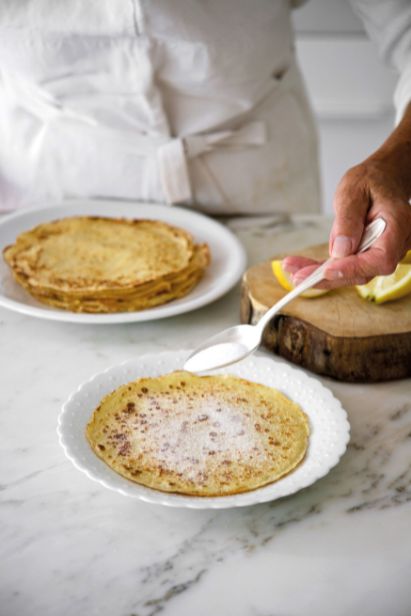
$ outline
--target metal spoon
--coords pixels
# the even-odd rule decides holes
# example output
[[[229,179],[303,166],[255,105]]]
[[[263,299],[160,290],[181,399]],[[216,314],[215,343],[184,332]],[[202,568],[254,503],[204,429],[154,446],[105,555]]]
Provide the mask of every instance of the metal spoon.
[[[323,280],[323,271],[326,265],[334,259],[330,258],[294,289],[286,295],[269,310],[260,320],[257,325],[240,325],[229,328],[210,338],[195,350],[187,359],[184,366],[186,370],[194,372],[202,372],[224,367],[240,361],[256,351],[261,342],[265,328],[275,314],[287,304],[307,290]],[[356,253],[364,252],[380,237],[386,227],[386,223],[382,218],[378,218],[365,228],[361,241]]]

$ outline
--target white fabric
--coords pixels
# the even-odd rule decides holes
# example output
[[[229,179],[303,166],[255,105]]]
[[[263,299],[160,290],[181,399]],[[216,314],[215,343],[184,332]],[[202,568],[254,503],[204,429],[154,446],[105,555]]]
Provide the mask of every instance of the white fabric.
[[[187,201],[192,201],[193,197],[189,176],[187,160],[200,156],[206,152],[210,152],[219,147],[232,148],[241,148],[249,146],[258,146],[266,143],[266,134],[264,122],[253,122],[243,126],[239,129],[193,135],[187,135],[186,137],[173,139],[157,147],[157,152],[160,178],[167,203],[172,204]]]
[[[191,190],[188,167],[182,139],[173,139],[158,148],[157,152],[159,164],[159,175],[166,201],[170,204],[191,200]]]
[[[411,0],[350,0],[352,6],[363,22],[369,36],[378,46],[381,56],[400,73],[400,78],[395,92],[394,99],[396,110],[396,124],[400,121],[411,99]]]
[[[0,207],[7,209],[56,198],[89,196],[125,198],[156,202],[184,203],[210,213],[314,212],[320,208],[316,130],[294,54],[289,7],[302,3],[298,0],[141,0],[4,0],[0,5]]]

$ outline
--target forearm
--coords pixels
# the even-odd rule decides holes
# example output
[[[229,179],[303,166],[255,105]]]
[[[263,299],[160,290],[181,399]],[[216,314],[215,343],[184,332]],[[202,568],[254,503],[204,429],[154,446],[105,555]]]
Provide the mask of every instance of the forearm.
[[[348,170],[339,183],[334,198],[334,208],[336,216],[330,238],[330,254],[335,258],[324,271],[324,276],[330,281],[321,285],[326,288],[356,284],[364,284],[377,275],[389,275],[393,273],[398,263],[411,248],[411,207],[409,202],[411,197],[411,103],[407,109],[402,120],[381,147],[363,162]],[[360,241],[365,224],[379,217],[383,218],[387,224],[386,230],[369,251],[358,255],[354,254]],[[294,285],[310,275],[316,266],[298,257],[290,257],[284,261],[283,267],[293,275]]]
[[[411,200],[411,104],[409,104],[401,121],[381,147],[364,161],[365,164],[375,165],[377,169],[384,168],[385,172],[391,176],[403,193],[406,200]]]

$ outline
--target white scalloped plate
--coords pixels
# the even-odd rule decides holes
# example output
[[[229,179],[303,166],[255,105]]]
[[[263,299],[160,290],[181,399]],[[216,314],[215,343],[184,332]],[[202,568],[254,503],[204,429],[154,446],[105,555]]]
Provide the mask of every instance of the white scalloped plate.
[[[199,213],[178,207],[173,207],[146,203],[81,199],[74,201],[66,201],[39,208],[29,208],[1,218],[0,223],[0,306],[34,317],[67,322],[94,324],[104,324],[147,321],[164,318],[191,311],[209,304],[227,293],[240,279],[246,266],[246,253],[240,242],[231,231],[217,221]],[[188,295],[160,306],[135,312],[100,314],[75,313],[51,307],[36,300],[15,281],[9,268],[1,257],[1,253],[6,246],[14,243],[19,234],[43,222],[63,218],[70,216],[99,216],[153,219],[158,219],[185,229],[191,233],[197,243],[206,242],[210,247],[211,262],[202,279]]]
[[[79,387],[64,405],[58,421],[58,432],[61,444],[67,456],[78,469],[86,473],[88,477],[121,494],[152,503],[176,507],[186,507],[198,509],[239,507],[270,501],[292,494],[310,485],[325,475],[337,464],[344,453],[349,439],[350,426],[347,420],[347,415],[334,395],[319,382],[299,370],[270,358],[252,357],[214,373],[227,373],[277,389],[291,400],[298,403],[308,416],[311,432],[308,451],[304,460],[293,472],[278,481],[256,490],[231,496],[217,497],[198,497],[160,492],[132,482],[116,473],[94,454],[85,436],[86,427],[94,411],[103,397],[123,384],[145,377],[156,377],[182,368],[191,351],[182,350],[144,356],[107,369]]]

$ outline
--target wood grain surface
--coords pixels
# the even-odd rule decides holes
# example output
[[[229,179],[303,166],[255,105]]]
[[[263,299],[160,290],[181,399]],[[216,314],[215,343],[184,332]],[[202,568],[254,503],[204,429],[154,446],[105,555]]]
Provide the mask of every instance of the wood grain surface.
[[[361,298],[355,288],[347,287],[331,291],[325,295],[314,299],[297,298],[281,310],[265,330],[263,347],[313,372],[345,381],[358,382],[374,382],[411,377],[411,296],[381,305],[376,305]],[[271,260],[252,267],[244,274],[242,283],[241,322],[256,324],[266,311],[286,294],[272,273]],[[328,255],[328,243],[293,253],[319,259],[326,259]],[[279,255],[272,259],[282,259],[287,255]]]

